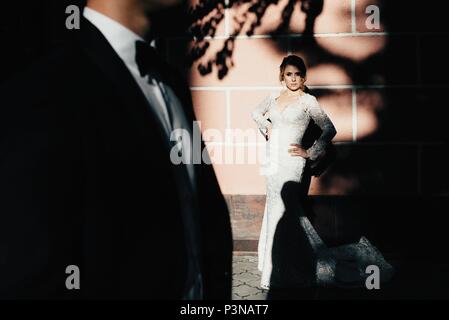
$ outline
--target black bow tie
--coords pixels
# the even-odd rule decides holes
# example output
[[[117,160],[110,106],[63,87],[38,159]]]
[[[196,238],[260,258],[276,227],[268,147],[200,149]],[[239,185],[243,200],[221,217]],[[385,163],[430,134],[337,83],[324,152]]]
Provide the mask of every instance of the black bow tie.
[[[143,77],[147,75],[158,78],[162,77],[162,73],[163,59],[159,56],[154,47],[153,47],[146,42],[142,41],[136,41],[135,46],[136,44],[136,53],[135,58],[139,71],[140,75]]]

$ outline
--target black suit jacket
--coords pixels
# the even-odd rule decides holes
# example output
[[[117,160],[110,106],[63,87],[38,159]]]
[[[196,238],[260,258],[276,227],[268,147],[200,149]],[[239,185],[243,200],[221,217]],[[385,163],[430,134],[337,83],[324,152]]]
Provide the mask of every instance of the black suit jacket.
[[[158,298],[177,299],[183,296],[186,276],[187,260],[180,206],[184,205],[179,199],[163,132],[134,79],[122,61],[99,31],[84,19],[80,30],[69,45],[43,59],[31,69],[4,85],[1,91],[0,126],[0,298]],[[205,298],[230,299],[231,287],[232,241],[228,211],[211,165],[196,165],[198,180],[199,234],[202,252],[202,265]],[[195,120],[191,103],[189,87],[180,78],[172,77],[169,82],[183,102],[188,120]],[[65,268],[70,265],[78,265],[81,275],[81,290],[67,290]]]

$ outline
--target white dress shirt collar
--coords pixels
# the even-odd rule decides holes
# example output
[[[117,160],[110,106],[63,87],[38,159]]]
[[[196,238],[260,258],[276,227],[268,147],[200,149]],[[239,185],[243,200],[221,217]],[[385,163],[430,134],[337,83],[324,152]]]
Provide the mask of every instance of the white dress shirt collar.
[[[98,28],[103,35],[107,40],[114,50],[134,74],[139,75],[138,67],[135,58],[136,51],[135,44],[136,41],[145,41],[142,37],[138,35],[118,22],[88,7],[84,7],[83,16]]]

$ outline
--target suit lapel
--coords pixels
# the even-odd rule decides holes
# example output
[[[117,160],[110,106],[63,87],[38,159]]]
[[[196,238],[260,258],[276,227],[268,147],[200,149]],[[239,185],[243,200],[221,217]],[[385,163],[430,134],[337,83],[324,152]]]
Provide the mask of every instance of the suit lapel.
[[[160,122],[160,118],[149,104],[146,98],[132,75],[124,63],[114,50],[106,39],[98,29],[86,19],[82,19],[80,39],[82,48],[88,56],[102,71],[115,87],[115,91],[121,98],[125,107],[124,110],[133,121],[133,127],[137,127],[142,136],[154,139],[154,131],[156,130],[161,141],[159,145],[164,145],[169,156],[174,143],[168,138],[164,129],[164,124]],[[172,106],[168,106],[168,110],[172,119],[178,119],[173,123],[178,127],[182,126],[179,118],[172,114],[173,112],[182,113],[177,116],[185,116],[187,125],[190,125],[194,119],[193,110],[189,99],[190,97],[183,89],[188,87],[182,85],[178,79],[168,76],[163,78],[164,82],[168,84],[173,93],[178,99],[180,103],[179,110],[172,110]],[[185,179],[190,180],[185,166],[175,166],[175,170],[186,177]],[[172,70],[169,65],[163,64],[167,70]],[[171,75],[175,72],[166,72]],[[156,145],[153,140],[152,146]],[[193,134],[191,128],[189,133]]]
[[[81,46],[92,62],[98,66],[115,88],[115,92],[119,95],[125,107],[124,110],[130,117],[133,121],[134,127],[136,127],[143,136],[149,136],[154,138],[153,131],[156,130],[165,147],[170,148],[170,142],[166,137],[163,126],[155,112],[148,102],[137,83],[125,64],[110,45],[106,39],[96,27],[86,19],[82,18],[80,38]]]

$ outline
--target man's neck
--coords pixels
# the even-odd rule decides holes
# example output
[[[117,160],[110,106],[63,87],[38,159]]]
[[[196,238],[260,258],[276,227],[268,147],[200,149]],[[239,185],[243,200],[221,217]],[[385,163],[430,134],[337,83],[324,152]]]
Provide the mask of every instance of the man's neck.
[[[87,5],[90,8],[111,18],[142,37],[144,37],[149,32],[150,26],[150,21],[145,12],[145,9],[139,0],[132,1],[112,0],[103,1],[105,0],[88,0]]]

